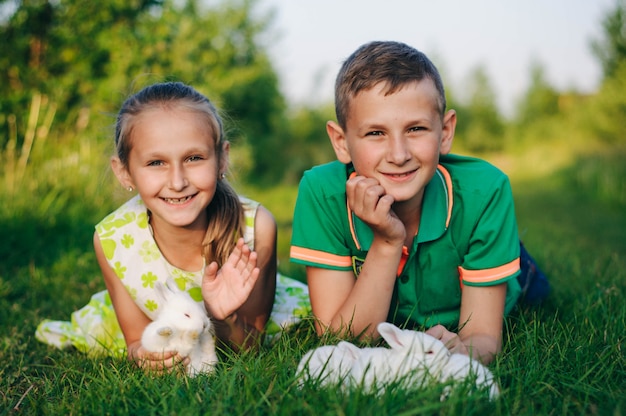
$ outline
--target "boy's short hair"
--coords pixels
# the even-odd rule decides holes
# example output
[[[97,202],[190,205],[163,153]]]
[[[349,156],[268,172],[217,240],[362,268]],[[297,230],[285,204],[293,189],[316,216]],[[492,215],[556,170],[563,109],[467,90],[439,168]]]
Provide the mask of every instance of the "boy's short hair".
[[[439,94],[438,106],[442,117],[445,111],[446,101],[444,87],[439,72],[435,66],[425,54],[412,47],[400,42],[390,41],[374,41],[361,46],[345,60],[337,76],[335,86],[335,110],[338,124],[345,129],[350,100],[360,92],[369,89],[382,82],[387,82],[387,89],[386,94],[392,94],[400,88],[410,82],[418,82],[426,78],[432,80]]]

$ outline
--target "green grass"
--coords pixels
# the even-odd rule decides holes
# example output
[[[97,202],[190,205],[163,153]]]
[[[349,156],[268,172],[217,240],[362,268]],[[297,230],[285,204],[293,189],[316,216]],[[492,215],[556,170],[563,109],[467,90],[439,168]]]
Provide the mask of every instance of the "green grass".
[[[576,414],[622,415],[626,413],[626,367],[624,337],[626,325],[626,208],[623,191],[625,182],[623,149],[572,157],[570,162],[549,168],[533,166],[536,154],[501,158],[504,169],[511,174],[521,235],[529,250],[549,276],[553,287],[551,298],[539,308],[521,308],[507,319],[503,353],[491,367],[502,387],[502,397],[490,403],[483,394],[454,394],[444,402],[439,401],[442,385],[414,392],[392,389],[379,397],[356,392],[349,394],[313,385],[299,389],[294,375],[299,358],[309,349],[334,339],[318,340],[307,320],[273,342],[261,345],[259,352],[235,355],[224,352],[216,373],[191,379],[175,374],[159,377],[148,376],[124,360],[88,357],[78,352],[57,350],[35,341],[34,330],[43,318],[67,320],[72,312],[86,304],[92,293],[104,288],[91,247],[93,225],[124,198],[123,191],[107,199],[116,188],[112,178],[103,176],[106,168],[100,151],[91,151],[92,158],[76,164],[76,169],[87,164],[95,167],[96,175],[78,175],[76,170],[62,170],[58,164],[33,160],[23,178],[21,192],[0,192],[0,253],[0,412],[4,414],[293,414],[495,415]],[[244,189],[245,194],[263,202],[278,220],[280,271],[302,278],[303,272],[288,263],[289,236],[295,192],[295,187],[278,187],[270,190]]]

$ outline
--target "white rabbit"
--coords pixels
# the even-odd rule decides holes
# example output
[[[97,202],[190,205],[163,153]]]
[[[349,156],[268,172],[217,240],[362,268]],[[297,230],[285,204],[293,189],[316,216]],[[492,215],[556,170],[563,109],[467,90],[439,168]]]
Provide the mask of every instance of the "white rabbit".
[[[342,341],[335,345],[322,346],[308,352],[300,360],[297,371],[301,384],[314,379],[324,385],[336,385],[343,381],[344,387],[361,386],[365,391],[372,392],[378,387],[383,388],[391,382],[398,381],[419,386],[433,379],[437,379],[450,354],[442,342],[424,333],[400,329],[389,323],[380,323],[377,330],[392,348],[360,348],[348,342]]]
[[[477,387],[489,389],[491,401],[499,395],[499,389],[490,370],[478,361],[466,355],[458,353],[451,354],[441,341],[423,332],[408,330],[401,330],[392,324],[384,322],[377,326],[379,332],[391,348],[390,357],[381,368],[374,368],[373,374],[384,383],[394,380],[401,376],[406,387],[418,387],[425,384],[434,379],[440,382],[455,382],[469,380],[474,380]],[[447,385],[441,400],[446,398],[452,387]],[[390,370],[386,377],[385,370]],[[367,373],[365,379],[368,379]]]
[[[301,359],[296,372],[300,382],[300,386],[309,381],[317,381],[323,386],[328,386],[337,385],[345,380],[351,369],[361,350],[356,346],[346,341],[342,341],[335,345],[327,345],[308,351]]]
[[[167,286],[157,281],[155,285],[156,292],[162,306],[157,318],[144,329],[141,341],[144,348],[151,352],[176,351],[182,356],[190,358],[190,363],[187,368],[187,373],[193,377],[199,373],[210,372],[218,361],[216,352],[213,328],[203,304],[194,301],[188,293],[177,288],[174,282],[170,281]]]
[[[490,370],[478,361],[464,354],[454,353],[450,357],[446,365],[442,370],[440,377],[440,382],[457,381],[461,381],[469,379],[475,380],[476,386],[480,388],[488,388],[490,400],[494,400],[499,394],[499,388]],[[450,391],[450,386],[447,386],[442,396],[442,400],[446,398]]]
[[[406,388],[418,388],[438,379],[442,369],[447,363],[450,353],[442,342],[426,333],[409,330],[403,330],[390,323],[384,322],[377,326],[378,331],[391,348],[364,348],[353,366],[350,376],[349,381],[360,386],[367,392],[381,391],[392,382],[399,382]]]
[[[380,393],[392,383],[398,383],[404,388],[410,389],[421,388],[433,382],[447,383],[475,379],[476,386],[489,388],[491,400],[498,396],[499,390],[491,372],[479,362],[465,355],[459,354],[451,354],[443,342],[423,332],[401,329],[390,323],[384,322],[377,326],[378,331],[390,348],[377,347],[373,348],[359,348],[352,344],[342,341],[337,346],[329,345],[320,347],[306,353],[300,362],[297,370],[301,383],[312,380],[317,380],[323,385],[336,385],[343,381],[343,388],[360,387],[367,393]],[[446,386],[440,399],[444,400],[449,394],[453,386]]]

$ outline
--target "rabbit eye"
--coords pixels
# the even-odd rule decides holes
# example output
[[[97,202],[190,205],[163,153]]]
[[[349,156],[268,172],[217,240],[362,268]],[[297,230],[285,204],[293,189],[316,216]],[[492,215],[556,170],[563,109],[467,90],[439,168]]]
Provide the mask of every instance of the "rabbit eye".
[[[190,318],[190,315],[187,313],[183,314],[188,318]]]

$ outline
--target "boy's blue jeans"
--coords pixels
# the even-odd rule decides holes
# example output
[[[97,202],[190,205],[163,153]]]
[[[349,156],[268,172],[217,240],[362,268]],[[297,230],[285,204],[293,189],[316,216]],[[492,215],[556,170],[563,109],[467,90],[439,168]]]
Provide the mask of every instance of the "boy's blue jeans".
[[[536,262],[528,252],[520,241],[520,262],[521,272],[518,277],[518,281],[522,289],[521,301],[528,304],[536,305],[542,302],[548,295],[550,291],[550,286],[546,276],[545,275],[538,266]]]

